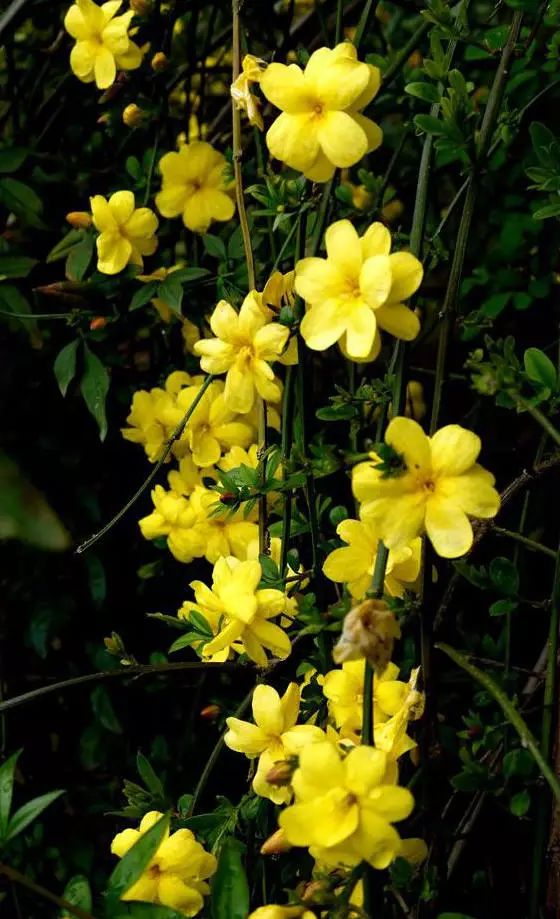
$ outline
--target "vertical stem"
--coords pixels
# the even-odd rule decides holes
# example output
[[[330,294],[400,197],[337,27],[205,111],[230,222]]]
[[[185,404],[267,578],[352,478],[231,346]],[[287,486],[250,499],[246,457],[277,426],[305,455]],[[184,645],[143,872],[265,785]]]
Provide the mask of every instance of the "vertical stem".
[[[338,0],[337,5],[336,19],[335,34],[335,44],[341,43],[342,38],[343,26],[343,8],[344,0]]]
[[[373,0],[366,0],[358,25],[355,32],[353,41],[356,48],[359,48],[362,40],[367,31],[370,17],[373,11]]]
[[[295,375],[293,366],[287,366],[283,397],[282,410],[281,449],[283,469],[283,478],[287,478],[289,459],[290,461],[293,426],[293,411]],[[281,551],[279,569],[281,578],[285,579],[287,570],[287,556],[289,549],[289,545],[291,524],[292,496],[287,490],[283,495],[283,505]]]

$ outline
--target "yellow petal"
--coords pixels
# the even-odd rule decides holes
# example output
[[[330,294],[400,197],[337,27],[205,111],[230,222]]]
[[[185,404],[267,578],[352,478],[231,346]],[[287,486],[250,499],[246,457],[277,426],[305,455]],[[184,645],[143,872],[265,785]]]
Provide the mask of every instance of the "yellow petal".
[[[365,116],[348,110],[356,123],[362,130],[366,136],[367,146],[366,152],[369,153],[377,149],[383,143],[383,134],[382,130],[377,123]]]
[[[90,36],[90,30],[86,22],[82,13],[77,5],[72,5],[68,10],[64,19],[64,27],[72,37],[78,40],[87,40]]]
[[[185,203],[183,213],[183,221],[186,227],[196,232],[204,232],[212,221],[227,221],[231,219],[235,211],[235,207],[232,199],[222,191],[213,188],[203,187],[192,195]]]
[[[250,631],[258,640],[262,645],[274,655],[281,659],[285,659],[289,656],[291,649],[291,643],[287,634],[278,626],[271,622],[258,619],[251,624]]]
[[[260,83],[261,89],[268,100],[279,109],[293,114],[311,110],[311,102],[309,94],[306,88],[303,73],[297,65],[291,64],[287,66],[279,63],[271,63],[262,75]]]
[[[346,279],[357,281],[362,265],[361,244],[357,233],[350,221],[345,219],[337,221],[329,226],[325,234],[325,241],[328,259],[333,262]]]
[[[451,501],[434,496],[428,500],[426,507],[425,524],[427,534],[431,541],[437,554],[445,558],[456,558],[467,553],[472,546],[473,538],[472,527],[466,515],[459,506]]]
[[[314,350],[321,351],[331,346],[345,333],[347,326],[347,315],[341,308],[339,300],[329,299],[311,306],[301,322],[300,329],[301,334],[308,347]]]
[[[496,515],[500,506],[500,496],[493,486],[494,480],[493,476],[476,463],[470,470],[459,476],[451,476],[440,479],[437,483],[436,490],[438,496],[452,500],[466,513],[472,516],[487,519]]]
[[[480,438],[472,432],[456,424],[450,424],[438,430],[431,439],[432,464],[435,474],[450,476],[457,476],[463,474],[475,463],[481,448]]]
[[[422,282],[423,274],[423,268],[422,264],[412,253],[406,252],[399,252],[391,255],[390,258],[392,277],[392,284],[389,299],[391,303],[394,303],[406,300],[416,292]]]
[[[117,224],[122,227],[131,218],[134,211],[135,203],[134,193],[130,191],[119,191],[110,196],[108,203],[109,208]]]
[[[370,790],[367,800],[367,807],[375,810],[376,813],[392,822],[396,822],[408,818],[414,807],[414,799],[410,791],[406,788],[395,785],[383,785]]]
[[[106,89],[114,83],[116,75],[116,66],[114,57],[107,48],[101,46],[97,51],[95,56],[94,67],[95,78],[96,84],[99,89]]]
[[[278,693],[273,687],[263,684],[259,684],[255,689],[253,693],[252,706],[253,715],[255,722],[262,731],[268,735],[273,736],[277,736],[282,733],[284,726],[284,718],[280,698]]]
[[[266,734],[260,727],[233,717],[228,717],[226,721],[228,729],[224,737],[224,742],[230,749],[245,754],[248,758],[253,758],[260,755],[267,747],[269,743],[269,739]]]
[[[188,195],[187,188],[183,185],[171,185],[162,189],[155,197],[156,206],[161,215],[168,218],[175,217],[183,213]]]
[[[330,260],[314,257],[310,257],[301,260],[296,264],[295,285],[296,292],[311,305],[328,299],[335,298],[344,293],[346,288],[344,276],[335,264]]]
[[[90,83],[94,77],[94,70],[96,55],[96,49],[92,42],[86,41],[78,41],[71,51],[70,58],[70,65],[73,72],[79,79]]]
[[[305,171],[313,166],[319,152],[318,126],[309,113],[291,114],[284,112],[273,122],[266,135],[267,144],[271,155],[298,170]]]
[[[126,231],[127,235],[136,238],[153,236],[158,227],[158,221],[156,216],[151,209],[145,207],[137,209],[126,222]]]
[[[299,712],[300,700],[300,691],[299,686],[292,681],[288,686],[281,700],[283,716],[283,731],[287,731],[296,724]]]
[[[403,456],[408,469],[417,472],[429,472],[431,468],[431,458],[430,441],[419,424],[414,420],[403,417],[396,417],[390,422],[385,435],[385,440],[398,453]]]
[[[132,253],[132,245],[128,240],[118,234],[103,233],[98,238],[96,242],[98,257],[98,270],[103,273],[111,275],[117,274],[125,268],[129,261]]]
[[[115,855],[121,858],[125,855],[133,845],[137,842],[141,835],[139,831],[131,828],[127,828],[115,836],[111,844],[111,852]]]
[[[359,278],[359,284],[360,290],[365,300],[372,309],[377,309],[386,301],[391,287],[392,279],[390,263],[390,257],[382,255],[376,255],[368,258],[363,264]]]
[[[354,840],[354,846],[359,855],[376,869],[381,870],[386,869],[401,851],[401,841],[398,834],[388,821],[368,809],[361,809],[360,824]]]
[[[363,519],[371,519],[378,527],[384,543],[390,549],[408,544],[423,532],[426,500],[422,493],[414,493],[377,499],[362,506]]]
[[[350,312],[346,327],[346,349],[350,358],[365,359],[371,351],[375,341],[377,330],[376,314],[368,306],[361,304],[355,306]]]
[[[118,232],[118,227],[116,221],[107,201],[103,196],[98,195],[90,197],[90,204],[94,226],[100,232]]]
[[[401,303],[381,306],[376,312],[376,318],[380,328],[397,338],[402,340],[409,341],[414,340],[417,336],[420,330],[420,322],[418,317],[415,312]]]
[[[312,79],[313,90],[323,105],[330,110],[344,110],[354,105],[368,86],[370,75],[368,65],[346,58],[340,58],[329,66],[318,68]],[[310,70],[308,66],[306,70],[306,82],[309,83]]]
[[[368,144],[366,135],[363,129],[351,115],[341,111],[329,111],[319,119],[317,132],[318,141],[326,157],[336,166],[340,168],[348,167],[358,162],[366,153]]]
[[[227,373],[224,396],[227,405],[234,411],[243,414],[250,412],[253,406],[255,395],[254,379],[251,373],[247,371],[243,365],[233,364]]]
[[[185,829],[179,829],[168,837],[161,845],[157,852],[157,863],[160,871],[188,876],[198,845],[191,830]]]
[[[351,111],[354,113],[366,107],[373,99],[379,90],[381,83],[381,73],[379,69],[373,65],[367,64],[369,69],[368,78],[368,82],[365,88],[359,97],[354,102],[351,107]]]
[[[315,744],[302,750],[299,762],[299,766],[293,777],[293,784],[298,800],[305,800],[312,799],[324,794],[330,789],[335,789],[343,786],[344,780],[344,768],[337,750],[329,741],[319,744]]]
[[[160,879],[158,887],[158,899],[161,904],[177,911],[188,917],[195,916],[203,907],[203,897],[199,891],[183,882],[178,876],[170,874],[163,874]]]
[[[391,236],[389,231],[381,222],[374,222],[367,230],[361,238],[362,253],[364,261],[372,256],[389,255],[391,247]]]

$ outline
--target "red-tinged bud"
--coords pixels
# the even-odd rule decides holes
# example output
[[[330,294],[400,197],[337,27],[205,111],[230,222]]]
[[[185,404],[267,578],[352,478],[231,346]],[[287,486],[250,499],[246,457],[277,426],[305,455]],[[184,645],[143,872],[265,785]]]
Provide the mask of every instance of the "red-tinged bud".
[[[95,331],[99,330],[103,328],[107,325],[108,321],[106,317],[98,316],[92,319],[89,326],[91,331]]]
[[[146,16],[151,12],[152,6],[150,0],[130,0],[130,7],[137,15],[142,16]]]
[[[205,720],[213,721],[220,715],[221,711],[221,707],[216,704],[211,704],[204,707],[200,712],[200,717]]]
[[[92,223],[92,216],[87,212],[69,212],[66,216],[66,221],[75,229],[86,229],[90,227]]]
[[[151,66],[153,70],[157,73],[165,71],[167,69],[169,62],[167,57],[164,52],[160,51],[154,54],[151,61]]]
[[[290,785],[296,766],[295,760],[287,760],[275,763],[273,767],[266,773],[266,782],[277,787],[284,787]]]

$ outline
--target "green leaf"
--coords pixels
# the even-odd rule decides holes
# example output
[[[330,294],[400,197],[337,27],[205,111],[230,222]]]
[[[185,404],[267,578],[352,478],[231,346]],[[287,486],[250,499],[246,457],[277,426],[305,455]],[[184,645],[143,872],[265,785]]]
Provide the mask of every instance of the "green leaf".
[[[25,319],[21,319],[22,324],[28,329],[38,329],[29,303],[26,297],[22,294],[18,288],[11,284],[0,283],[0,310],[4,312],[16,314],[16,316],[29,316],[29,320]]]
[[[107,425],[105,404],[109,385],[109,373],[101,361],[84,342],[84,370],[80,384],[81,392],[88,409],[98,424],[100,440],[104,440],[107,433]]]
[[[42,227],[43,223],[38,216],[42,209],[42,204],[41,200],[32,188],[18,180],[8,177],[0,178],[0,202],[7,208],[15,213],[18,217],[22,217],[31,225]]]
[[[498,557],[491,561],[489,567],[489,573],[493,586],[501,593],[509,597],[517,595],[519,588],[519,575],[516,567],[510,560],[504,557]]]
[[[91,890],[88,878],[83,875],[78,874],[73,876],[67,883],[62,895],[64,900],[73,905],[87,912],[91,912],[92,908],[92,897]]]
[[[13,814],[9,822],[7,830],[6,841],[11,840],[20,833],[44,811],[47,807],[64,793],[64,790],[56,790],[35,798],[26,803]]]
[[[414,97],[430,103],[436,103],[440,101],[441,94],[436,85],[426,82],[413,82],[405,85],[405,92]]]
[[[517,817],[522,817],[526,815],[531,805],[531,797],[528,791],[526,789],[520,792],[519,792],[512,797],[509,803],[510,812]]]
[[[157,281],[152,281],[142,285],[135,293],[132,298],[129,305],[129,311],[133,311],[139,309],[155,297],[159,285]]]
[[[10,173],[16,171],[24,162],[28,155],[28,151],[24,148],[13,147],[0,150],[0,173]]]
[[[533,347],[526,350],[524,354],[524,367],[529,379],[542,385],[552,392],[556,391],[557,387],[557,375],[555,366],[548,356],[542,351]]]
[[[182,268],[173,272],[170,276],[174,279],[181,282],[182,284],[189,283],[199,280],[202,278],[210,275],[210,271],[207,269],[194,267],[192,268]]]
[[[76,339],[61,349],[56,358],[53,365],[53,370],[62,396],[65,396],[69,385],[74,378],[76,371],[77,350],[80,339]]]
[[[65,271],[67,279],[73,281],[81,281],[86,273],[92,257],[94,249],[94,238],[92,234],[86,232],[80,242],[70,250],[66,260]]]
[[[509,614],[517,609],[518,605],[516,601],[506,599],[502,599],[491,604],[489,611],[490,616],[494,617],[498,617]]]
[[[100,723],[105,729],[114,734],[123,734],[123,729],[117,717],[107,690],[104,686],[100,685],[93,689],[91,693],[91,703],[93,712]]]
[[[536,210],[533,214],[533,218],[537,220],[560,216],[560,201],[557,203],[550,204]]]
[[[51,249],[46,258],[46,262],[49,263],[65,258],[72,249],[81,242],[84,235],[84,230],[73,228]]]
[[[502,769],[505,777],[508,778],[516,777],[527,778],[533,773],[534,764],[533,759],[529,751],[521,747],[510,751],[504,756]]]
[[[154,796],[164,796],[164,789],[161,781],[153,769],[148,759],[140,752],[138,751],[136,763],[138,772],[145,785]]]
[[[447,133],[445,125],[441,120],[429,115],[416,115],[414,118],[414,122],[417,127],[425,133],[437,136],[443,136]]]
[[[537,122],[533,122],[529,127],[533,148],[538,159],[541,165],[549,169],[557,169],[560,165],[560,143],[558,138],[544,124]]]
[[[220,851],[216,873],[213,879],[210,906],[212,919],[246,919],[249,912],[249,888],[242,858],[244,848],[240,842],[233,837],[229,837],[224,842]]]
[[[119,862],[113,871],[108,882],[107,895],[109,902],[114,902],[127,892],[138,879],[157,851],[169,826],[169,814],[164,814],[147,832],[142,835]]]
[[[184,634],[174,641],[168,649],[168,653],[174,653],[186,647],[189,647],[196,643],[204,640],[199,632],[189,631]]]
[[[4,762],[0,768],[0,838],[5,837],[8,824],[13,792],[14,776],[16,764],[22,750],[20,749],[13,754]]]
[[[277,581],[280,577],[277,565],[271,557],[265,554],[260,554],[258,558],[261,567],[263,579],[270,581]]]
[[[322,407],[316,411],[316,417],[321,420],[329,421],[350,420],[356,417],[358,413],[357,406],[349,404],[340,404]]]
[[[18,256],[0,255],[0,281],[9,278],[20,278],[27,277],[33,267],[37,264],[38,260],[33,258],[22,256]]]
[[[174,274],[170,274],[159,286],[157,295],[169,308],[172,312],[181,317],[181,308],[183,296],[183,289],[180,281],[175,278]]]
[[[24,478],[16,465],[4,454],[0,452],[0,539],[15,538],[41,549],[60,551],[67,548],[70,543],[69,535],[40,492]]]
[[[213,235],[207,234],[203,236],[203,244],[206,252],[211,256],[219,259],[222,261],[227,261],[227,254],[225,244],[220,238]]]

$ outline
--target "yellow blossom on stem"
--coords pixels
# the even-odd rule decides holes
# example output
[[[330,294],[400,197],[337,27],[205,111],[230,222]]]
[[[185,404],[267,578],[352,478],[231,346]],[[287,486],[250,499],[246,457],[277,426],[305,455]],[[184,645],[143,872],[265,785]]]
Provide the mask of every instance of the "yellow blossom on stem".
[[[380,329],[408,342],[417,336],[420,326],[418,316],[403,303],[419,288],[423,274],[422,263],[408,251],[390,254],[391,238],[390,231],[380,223],[372,223],[361,238],[349,220],[340,220],[328,227],[325,236],[327,258],[311,257],[300,260],[296,265],[295,291],[306,301],[307,311],[301,323],[301,334],[309,348],[321,351],[338,342],[346,356],[358,361],[374,360],[381,347]]]
[[[316,919],[316,915],[304,906],[282,906],[275,904],[272,904],[260,907],[250,913],[248,919]]]
[[[261,78],[261,88],[266,98],[282,111],[267,132],[267,145],[273,157],[300,171],[313,181],[324,182],[331,178],[336,167],[348,167],[356,163],[368,152],[377,148],[383,139],[379,126],[359,112],[376,96],[380,83],[380,73],[377,67],[358,61],[356,47],[348,42],[342,42],[333,49],[320,48],[311,55],[304,71],[297,65],[270,64]]]
[[[288,782],[286,786],[276,786],[267,781],[267,777],[272,767],[279,763],[297,755],[306,744],[324,741],[324,732],[319,728],[310,724],[297,725],[300,701],[300,690],[296,683],[290,683],[282,698],[274,688],[260,683],[253,693],[252,708],[255,724],[232,717],[226,719],[228,730],[224,737],[225,744],[234,751],[243,753],[250,759],[259,757],[259,765],[253,781],[253,790],[261,796],[266,797],[278,804],[286,803],[291,799],[292,793]]]
[[[241,71],[236,79],[231,85],[231,95],[235,102],[237,109],[246,112],[249,123],[262,131],[264,127],[262,116],[260,110],[260,101],[251,93],[251,84],[260,82],[263,72],[267,66],[265,62],[248,53],[243,59]]]
[[[375,527],[368,521],[349,519],[341,522],[337,527],[337,535],[349,545],[333,551],[328,555],[323,566],[323,573],[332,581],[346,583],[351,594],[356,599],[362,599],[371,585],[379,544],[379,537]],[[406,588],[412,589],[419,575],[421,563],[421,539],[416,537],[410,544],[390,551],[387,564],[384,584],[386,592],[392,596],[402,597]]]
[[[143,50],[130,40],[129,27],[134,14],[132,9],[119,16],[115,16],[122,4],[122,0],[111,0],[99,6],[91,0],[77,0],[67,11],[64,21],[65,30],[77,41],[70,54],[70,65],[73,72],[81,81],[87,83],[95,81],[98,89],[106,89],[114,83],[117,69],[130,70],[138,68],[142,62]]]
[[[158,849],[141,875],[125,893],[121,895],[121,900],[146,902],[165,906],[187,917],[193,917],[203,908],[204,898],[210,891],[207,879],[214,874],[217,866],[216,858],[204,849],[189,829],[180,829],[170,835],[168,829]],[[131,848],[163,815],[156,811],[151,811],[142,818],[139,829],[126,829],[114,837],[110,851],[121,859]]]
[[[210,326],[216,338],[201,340],[194,345],[195,353],[201,356],[201,368],[208,373],[217,374],[226,373],[224,397],[226,403],[232,410],[244,414],[252,410],[256,394],[267,401],[279,402],[282,390],[269,363],[279,360],[284,354],[290,333],[288,328],[268,319],[260,308],[256,292],[252,291],[245,297],[239,313],[225,300],[219,302],[210,319]]]
[[[151,494],[154,507],[153,512],[139,521],[139,527],[144,538],[150,540],[166,536],[168,546],[171,552],[178,561],[187,563],[204,554],[205,546],[204,535],[195,529],[197,515],[187,498],[173,491],[167,491],[160,485],[156,485]]]
[[[184,414],[178,416],[175,411],[177,395],[185,387],[195,387],[197,392],[204,379],[201,375],[192,376],[183,371],[175,371],[167,377],[164,389],[157,387],[148,391],[140,390],[135,393],[132,400],[131,411],[127,418],[128,428],[120,429],[123,437],[132,442],[142,444],[150,461],[155,462],[160,458],[165,443],[170,437]],[[185,431],[183,437],[173,445],[173,454],[179,458],[188,452],[188,446],[185,442]]]
[[[156,195],[155,202],[161,215],[170,218],[181,215],[185,226],[194,232],[205,233],[213,221],[229,221],[233,216],[235,207],[232,195],[232,184],[225,178],[226,161],[224,156],[204,141],[193,141],[180,147],[179,152],[169,152],[161,158],[159,165],[162,176],[162,190]]]
[[[97,246],[98,260],[97,267],[100,272],[111,275],[119,273],[130,263],[143,267],[143,256],[150,255],[156,251],[158,241],[155,235],[158,225],[157,216],[147,207],[135,208],[134,194],[129,191],[120,191],[113,194],[108,200],[99,194],[90,199],[94,227],[98,230]]]
[[[193,526],[193,533],[202,543],[204,547],[201,553],[212,565],[223,556],[233,556],[237,559],[246,560],[249,545],[258,537],[258,525],[252,520],[256,519],[256,510],[248,519],[244,516],[243,508],[232,514],[216,514],[216,511],[225,509],[217,493],[201,486],[194,488],[189,504],[195,513],[195,522]]]
[[[289,655],[291,648],[290,639],[284,631],[270,620],[286,612],[286,598],[283,592],[273,589],[258,589],[262,575],[261,565],[256,561],[241,561],[232,557],[222,557],[214,564],[212,589],[200,581],[191,582],[191,586],[195,592],[195,603],[185,603],[180,614],[187,618],[192,609],[206,617],[215,631],[215,637],[204,646],[203,653],[205,659],[232,649],[238,653],[242,650],[259,666],[265,666],[268,660],[266,651],[282,659]]]
[[[361,730],[363,718],[363,697],[365,666],[365,659],[345,662],[340,669],[330,670],[321,680],[323,693],[328,701],[329,713],[343,737]],[[400,710],[408,692],[407,684],[397,679],[399,671],[398,666],[390,662],[381,675],[373,675],[373,711],[374,723],[381,723]]]
[[[385,869],[401,852],[401,839],[392,824],[408,817],[415,802],[407,789],[386,783],[387,756],[380,750],[365,746],[352,749],[344,759],[330,742],[303,747],[299,759],[299,765],[292,780],[296,801],[279,815],[279,823],[292,845],[310,847],[311,856],[328,865],[354,865],[364,860],[376,869]]]
[[[500,500],[493,475],[476,462],[482,445],[478,436],[458,425],[446,425],[429,438],[417,422],[401,416],[391,420],[384,439],[395,454],[395,460],[399,465],[387,474],[378,458],[358,465],[353,469],[353,490],[358,501],[362,502],[361,517],[377,526],[380,537],[388,548],[393,549],[410,543],[412,539],[426,532],[437,554],[445,558],[456,558],[468,552],[473,543],[473,532],[469,517],[493,518],[499,510]]]

